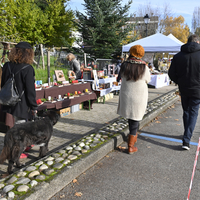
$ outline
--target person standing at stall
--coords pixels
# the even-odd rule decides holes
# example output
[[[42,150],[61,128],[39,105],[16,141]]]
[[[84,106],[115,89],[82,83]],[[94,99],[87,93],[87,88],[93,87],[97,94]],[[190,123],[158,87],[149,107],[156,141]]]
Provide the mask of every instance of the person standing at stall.
[[[31,119],[33,115],[37,112],[36,94],[35,87],[35,73],[34,68],[30,65],[33,63],[34,53],[32,46],[27,42],[19,42],[15,47],[11,49],[8,56],[9,62],[5,63],[2,70],[2,74],[1,87],[3,87],[6,82],[9,78],[11,74],[10,71],[15,74],[15,78],[16,86],[18,91],[21,96],[21,101],[20,101],[14,106],[2,106],[2,111],[11,114],[14,118],[15,124],[23,123]],[[22,154],[20,158],[24,158],[28,156],[26,154]]]
[[[76,59],[75,55],[71,53],[69,53],[66,57],[66,58],[69,62],[70,66],[70,70],[74,71],[75,75],[76,75],[76,79],[81,79],[81,75],[80,64]]]
[[[144,61],[141,60],[145,53],[144,48],[140,45],[135,45],[130,48],[129,52],[130,54],[127,60],[123,62],[121,66],[120,73],[122,81],[121,86],[117,113],[123,117],[128,119],[129,126],[128,145],[128,153],[131,154],[138,151],[137,147],[134,146],[137,140],[137,132],[139,125],[139,123],[142,119],[145,113],[147,105],[148,99],[148,88],[147,84],[150,80],[150,74],[149,69]]]

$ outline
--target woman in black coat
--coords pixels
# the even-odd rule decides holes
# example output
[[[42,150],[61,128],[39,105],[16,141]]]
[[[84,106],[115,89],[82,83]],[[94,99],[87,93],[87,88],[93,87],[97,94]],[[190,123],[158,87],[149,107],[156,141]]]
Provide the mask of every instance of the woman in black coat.
[[[14,106],[2,106],[2,110],[7,113],[9,113],[13,115],[16,123],[24,122],[28,120],[35,112],[37,112],[36,94],[35,89],[35,75],[34,68],[30,65],[33,63],[34,53],[33,49],[29,43],[25,42],[19,42],[10,52],[8,57],[10,61],[10,62],[5,63],[3,67],[2,74],[1,86],[2,88],[10,76],[10,72],[8,66],[9,64],[11,72],[12,72],[17,75],[15,77],[16,86],[20,95],[23,94],[20,102],[19,102]],[[27,67],[23,69],[22,69],[25,65]]]

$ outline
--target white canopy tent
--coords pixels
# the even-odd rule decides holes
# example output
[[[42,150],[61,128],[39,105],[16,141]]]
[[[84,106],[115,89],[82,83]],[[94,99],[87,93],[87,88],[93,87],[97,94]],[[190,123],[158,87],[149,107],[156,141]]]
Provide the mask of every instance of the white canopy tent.
[[[171,38],[172,39],[181,45],[185,44],[184,43],[177,39],[174,35],[170,33],[167,37]]]
[[[181,45],[179,40],[179,42],[175,41],[175,39],[171,39],[171,35],[170,37],[164,35],[160,33],[158,33],[153,35],[152,35],[133,42],[126,45],[122,46],[122,52],[129,52],[130,47],[134,46],[135,45],[139,45],[143,46],[144,49],[146,53],[150,52],[154,53],[163,52],[179,52],[182,44]]]

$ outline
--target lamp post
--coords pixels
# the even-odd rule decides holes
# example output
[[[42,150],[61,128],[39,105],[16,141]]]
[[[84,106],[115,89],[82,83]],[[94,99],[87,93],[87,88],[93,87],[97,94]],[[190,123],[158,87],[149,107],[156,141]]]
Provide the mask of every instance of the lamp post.
[[[148,15],[147,13],[144,17],[144,21],[146,25],[146,38],[147,36],[147,26],[150,20],[149,16]]]

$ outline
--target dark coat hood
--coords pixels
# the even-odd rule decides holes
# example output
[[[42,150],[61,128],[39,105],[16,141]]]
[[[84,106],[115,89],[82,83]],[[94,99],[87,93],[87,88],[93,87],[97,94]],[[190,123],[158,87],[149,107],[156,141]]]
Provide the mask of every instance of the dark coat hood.
[[[200,44],[194,42],[190,42],[181,46],[181,51],[177,54],[175,55],[173,59],[169,70],[168,73],[171,80],[178,84],[181,95],[200,99]]]
[[[190,53],[197,52],[195,51],[200,51],[200,44],[199,44],[195,42],[190,42],[188,43],[187,43],[181,46],[181,52]]]

